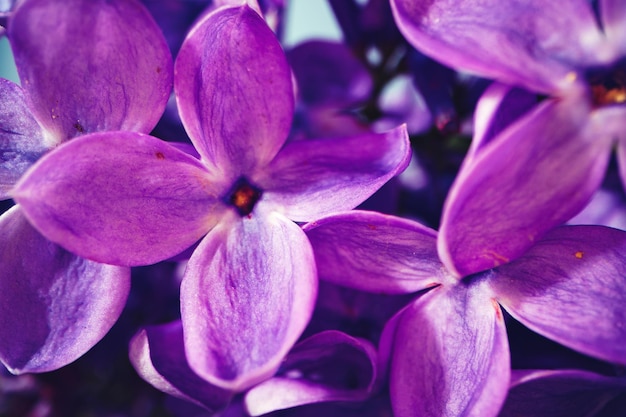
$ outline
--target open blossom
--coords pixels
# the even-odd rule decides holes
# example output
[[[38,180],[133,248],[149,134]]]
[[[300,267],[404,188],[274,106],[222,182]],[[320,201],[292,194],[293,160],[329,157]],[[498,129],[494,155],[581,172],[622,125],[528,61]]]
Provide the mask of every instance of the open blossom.
[[[11,16],[7,34],[13,50],[22,87],[0,78],[0,199],[9,199],[8,191],[28,168],[42,155],[72,138],[92,132],[114,130],[150,131],[159,119],[172,88],[172,59],[160,31],[147,11],[134,0],[95,1],[91,0],[29,0],[21,3]],[[120,315],[130,288],[130,268],[102,264],[76,256],[45,238],[29,224],[18,204],[0,217],[0,361],[13,372],[43,372],[61,367],[81,356],[104,336]]]
[[[242,391],[273,374],[308,322],[316,299],[317,277],[312,251],[305,234],[294,221],[310,221],[328,213],[354,208],[407,165],[410,151],[405,127],[379,134],[369,133],[354,137],[285,142],[291,126],[294,103],[291,72],[276,37],[255,10],[247,5],[220,7],[208,14],[191,30],[176,59],[174,83],[180,117],[199,155],[198,159],[154,137],[132,132],[93,133],[69,142],[42,158],[11,192],[23,207],[27,216],[45,236],[80,255],[98,261],[121,265],[138,265],[156,262],[175,255],[200,240],[189,261],[181,283],[181,310],[185,352],[191,369],[206,381],[225,390]]]
[[[622,181],[626,183],[626,154],[624,146],[626,135],[626,42],[626,6],[622,0],[599,0],[595,11],[593,2],[582,0],[559,2],[540,0],[521,1],[393,0],[391,4],[400,30],[415,47],[443,63],[528,90],[546,99],[520,113],[515,100],[506,100],[506,88],[501,86],[487,95],[476,113],[476,125],[499,124],[497,113],[512,122],[496,134],[488,128],[476,132],[473,145],[477,152],[467,158],[450,193],[455,199],[444,208],[441,231],[446,237],[450,259],[444,260],[448,267],[462,274],[468,274],[493,267],[521,254],[549,229],[566,221],[582,209],[601,182],[612,149],[617,143],[617,155],[621,168]]]
[[[406,294],[431,288],[388,321],[380,343],[381,355],[390,361],[390,394],[396,416],[496,416],[504,401],[509,386],[510,358],[507,337],[501,306],[527,327],[555,341],[586,354],[624,365],[626,361],[626,332],[623,325],[626,315],[623,281],[626,271],[626,232],[599,226],[566,226],[550,232],[514,261],[482,273],[461,277],[448,270],[441,261],[436,247],[443,236],[417,223],[376,213],[355,211],[327,217],[306,225],[305,230],[313,246],[320,278],[346,286],[377,293]]]

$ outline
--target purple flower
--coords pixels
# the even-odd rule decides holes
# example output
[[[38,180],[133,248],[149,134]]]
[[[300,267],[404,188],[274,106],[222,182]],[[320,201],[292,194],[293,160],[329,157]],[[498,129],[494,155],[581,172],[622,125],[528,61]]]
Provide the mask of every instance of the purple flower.
[[[621,364],[626,363],[626,331],[623,325],[626,315],[623,281],[626,271],[626,232],[599,226],[569,226],[556,229],[540,239],[518,259],[492,270],[460,278],[445,268],[437,252],[438,238],[436,232],[411,221],[375,213],[355,211],[323,218],[304,227],[314,250],[320,278],[345,286],[378,293],[404,294],[432,288],[389,320],[381,338],[380,355],[390,360],[390,394],[396,416],[430,415],[435,416],[492,416],[497,414],[506,396],[510,374],[510,357],[502,307],[527,327],[555,341],[586,354]]]
[[[249,389],[242,399],[248,414],[254,416],[266,414],[273,411],[324,402],[337,401],[351,402],[364,400],[371,394],[377,381],[377,359],[374,347],[367,341],[354,338],[338,331],[326,331],[312,336],[296,344],[286,357],[276,375]],[[130,344],[130,359],[138,373],[147,381],[157,388],[169,394],[194,403],[210,411],[215,412],[225,409],[234,397],[235,392],[216,387],[193,372],[186,359],[183,342],[183,329],[181,321],[147,327],[135,335]]]
[[[425,130],[430,125],[431,117],[422,97],[415,89],[408,76],[388,69],[384,80],[375,80],[373,76],[383,69],[369,67],[359,60],[348,47],[341,43],[317,40],[300,44],[288,52],[288,58],[298,82],[302,117],[302,129],[305,136],[310,137],[351,134],[368,131],[368,123],[375,131],[383,131],[394,127],[403,122],[407,124],[407,129],[412,133]],[[381,74],[376,78],[383,78]]]
[[[122,129],[147,132],[155,125],[163,110],[172,87],[172,61],[163,37],[148,12],[135,1],[116,0],[112,1],[72,0],[60,2],[49,0],[30,0],[21,3],[11,16],[8,32],[22,87],[0,78],[0,198],[7,199],[9,190],[20,177],[40,156],[70,139],[91,132]],[[0,216],[0,316],[0,361],[13,372],[44,372],[61,367],[81,356],[104,336],[120,315],[130,288],[130,272],[128,268],[106,265],[78,257],[44,238],[28,223],[19,204]]]
[[[601,182],[614,143],[618,141],[617,154],[625,181],[623,140],[626,136],[626,88],[625,65],[626,9],[622,0],[599,0],[597,17],[592,2],[581,0],[558,3],[543,0],[515,1],[393,0],[392,5],[398,26],[410,42],[423,52],[452,67],[466,70],[532,91],[535,95],[535,105],[523,113],[511,107],[505,87],[497,87],[486,94],[476,113],[476,125],[500,124],[497,114],[512,122],[492,137],[487,129],[475,133],[475,153],[466,160],[451,191],[443,215],[441,230],[450,258],[444,260],[449,268],[463,275],[485,270],[519,256],[548,230],[566,221],[582,209]],[[536,105],[537,95],[549,97]]]
[[[7,21],[12,12],[14,6],[15,0],[0,0],[0,38],[4,36],[6,32]]]
[[[354,208],[407,165],[410,151],[405,127],[382,134],[368,133],[357,137],[286,142],[294,107],[291,72],[277,39],[260,16],[247,5],[237,7],[221,7],[204,17],[192,30],[180,50],[175,65],[175,91],[183,124],[200,156],[199,160],[154,137],[130,132],[94,133],[67,143],[40,160],[12,192],[14,197],[23,207],[29,218],[47,237],[86,258],[119,265],[149,264],[171,257],[202,239],[190,258],[181,285],[181,309],[185,351],[190,368],[202,378],[226,390],[241,391],[271,376],[309,321],[315,299],[317,279],[312,251],[305,234],[293,221],[309,221],[335,211]]]

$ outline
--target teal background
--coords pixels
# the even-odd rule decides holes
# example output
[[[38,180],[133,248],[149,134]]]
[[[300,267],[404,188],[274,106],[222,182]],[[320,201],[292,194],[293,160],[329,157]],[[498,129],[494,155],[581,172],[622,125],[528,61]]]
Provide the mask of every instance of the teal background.
[[[341,41],[342,34],[331,9],[327,1],[295,0],[289,0],[285,20],[283,47],[288,48],[294,46],[298,43],[308,39],[320,39]]]
[[[0,78],[5,78],[11,80],[15,82],[19,82],[10,47],[8,41],[5,36],[0,39]]]

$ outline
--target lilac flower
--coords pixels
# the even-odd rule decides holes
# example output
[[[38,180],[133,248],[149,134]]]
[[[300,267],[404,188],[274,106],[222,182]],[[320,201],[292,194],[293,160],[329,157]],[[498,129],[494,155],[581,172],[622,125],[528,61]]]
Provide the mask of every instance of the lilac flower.
[[[111,1],[73,0],[60,2],[49,0],[29,0],[21,3],[11,16],[8,32],[22,87],[0,78],[0,199],[7,199],[9,190],[20,177],[40,156],[70,139],[86,133],[105,130],[127,130],[148,131],[156,124],[171,90],[172,78],[172,60],[161,34],[147,11],[134,1],[118,0]],[[122,312],[130,286],[130,272],[128,268],[106,265],[78,257],[44,238],[28,223],[19,204],[0,216],[0,316],[0,361],[14,373],[47,371],[61,367],[81,356],[103,337]]]
[[[512,376],[511,386],[507,399],[498,417],[541,417],[545,416],[556,417],[564,416],[571,417],[614,417],[622,415],[626,412],[626,380],[622,377],[610,377],[586,371],[574,370],[534,370],[532,371],[513,371]]]
[[[415,47],[447,65],[477,73],[548,97],[519,117],[508,117],[514,122],[493,136],[482,137],[486,131],[475,133],[476,153],[467,159],[452,189],[443,214],[441,230],[451,258],[443,260],[449,268],[465,275],[487,269],[519,256],[548,230],[566,221],[582,209],[600,183],[615,141],[624,183],[626,178],[624,145],[626,112],[626,79],[624,75],[626,52],[623,40],[626,35],[626,9],[622,0],[599,0],[597,17],[592,2],[583,0],[556,3],[543,0],[519,1],[392,0],[392,6],[399,28]],[[476,124],[497,123],[493,112],[520,114],[506,106],[506,94],[491,92],[483,99],[494,104],[484,106],[476,111]],[[504,108],[493,111],[500,102]]]
[[[293,221],[309,221],[335,211],[353,208],[406,166],[409,158],[408,138],[404,126],[383,134],[370,133],[355,137],[291,142],[285,145],[293,114],[293,95],[290,68],[276,38],[256,11],[246,5],[221,7],[202,18],[182,45],[175,64],[175,92],[183,124],[200,156],[199,160],[154,137],[130,132],[95,133],[69,142],[40,160],[13,191],[14,198],[22,205],[30,220],[49,238],[77,254],[96,261],[122,265],[150,264],[174,255],[201,240],[191,256],[181,283],[181,311],[186,357],[193,372],[210,383],[228,391],[242,391],[272,375],[306,326],[314,306],[317,278],[312,251],[304,233]]]
[[[390,360],[390,394],[396,416],[428,415],[433,416],[493,416],[497,414],[506,396],[510,374],[509,350],[501,306],[527,327],[555,341],[586,354],[620,364],[626,363],[626,331],[623,325],[626,315],[623,282],[626,271],[626,232],[599,226],[567,226],[552,231],[516,260],[489,271],[460,278],[445,268],[437,253],[437,233],[414,222],[375,213],[355,211],[323,218],[304,227],[313,246],[320,278],[345,286],[378,293],[404,294],[432,288],[390,319],[381,338],[380,355]]]
[[[338,23],[341,27],[345,42],[351,49],[360,55],[365,53],[368,48],[375,48],[380,50],[385,54],[391,53],[394,48],[405,43],[394,22],[389,4],[387,0],[369,0],[362,2],[351,0],[330,0],[329,2]]]
[[[569,224],[591,224],[604,225],[624,230],[626,230],[626,206],[622,189],[617,190],[603,187],[596,191],[588,205],[577,215],[570,219]]]
[[[355,110],[369,98],[373,86],[371,77],[366,68],[343,43],[315,40],[300,44],[286,53],[298,85],[298,107],[296,116],[299,123],[296,127],[295,137],[312,138],[331,135],[350,135],[368,131],[367,125],[356,116]]]
[[[276,375],[249,389],[241,399],[247,411],[246,415],[258,416],[279,410],[324,402],[338,401],[351,402],[364,400],[371,394],[377,381],[376,354],[374,347],[367,341],[354,338],[338,331],[326,331],[312,336],[296,344],[289,352]],[[169,394],[193,403],[213,412],[230,407],[235,393],[215,386],[196,375],[187,363],[183,343],[183,332],[181,321],[160,325],[150,326],[139,331],[130,342],[130,359],[140,376],[157,388]],[[232,406],[237,406],[238,398]]]
[[[351,50],[341,43],[317,40],[300,44],[288,52],[288,57],[298,83],[300,99],[302,124],[301,129],[306,137],[324,136],[329,134],[340,135],[364,132],[369,129],[368,124],[376,131],[384,131],[405,122],[410,133],[423,131],[430,125],[431,117],[423,99],[413,86],[409,77],[405,74],[396,74],[390,70],[386,80],[374,80],[371,73],[382,70],[368,67],[355,56]],[[367,112],[376,114],[362,114]]]
[[[6,32],[7,21],[12,12],[14,6],[15,0],[0,0],[0,38],[4,36]]]

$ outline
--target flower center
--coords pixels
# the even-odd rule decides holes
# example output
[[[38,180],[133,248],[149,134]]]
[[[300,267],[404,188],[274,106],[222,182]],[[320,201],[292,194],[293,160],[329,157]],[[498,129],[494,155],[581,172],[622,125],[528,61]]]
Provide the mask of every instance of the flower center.
[[[623,61],[618,66],[608,69],[594,70],[590,71],[587,75],[591,90],[592,97],[592,102],[595,107],[626,104],[626,68]]]
[[[248,216],[253,211],[254,207],[261,197],[262,195],[262,190],[252,184],[244,177],[240,177],[233,185],[225,198],[225,203],[234,207],[241,216]]]

